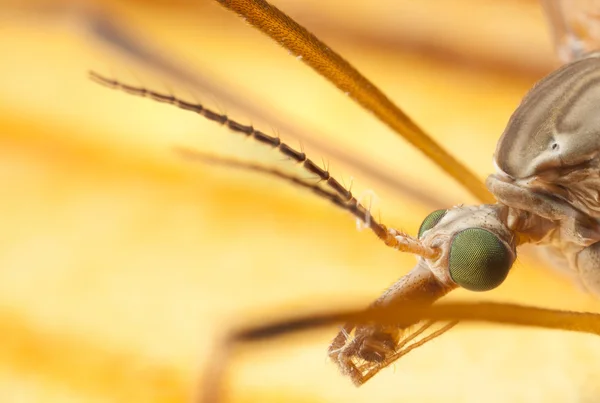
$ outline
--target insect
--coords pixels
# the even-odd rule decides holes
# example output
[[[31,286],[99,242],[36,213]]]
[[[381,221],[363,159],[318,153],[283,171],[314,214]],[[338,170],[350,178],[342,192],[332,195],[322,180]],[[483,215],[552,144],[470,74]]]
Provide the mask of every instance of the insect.
[[[594,245],[599,238],[593,198],[594,183],[588,180],[597,176],[592,154],[583,153],[579,145],[595,151],[594,137],[585,143],[573,142],[555,135],[558,120],[573,118],[567,112],[567,107],[582,99],[583,106],[576,106],[580,111],[592,103],[576,91],[562,103],[551,97],[548,88],[560,87],[554,80],[570,77],[576,82],[568,82],[568,87],[579,88],[598,62],[594,55],[580,61],[569,65],[539,85],[528,97],[514,116],[498,147],[495,161],[500,171],[488,180],[488,186],[502,203],[470,207],[460,207],[434,212],[425,219],[417,237],[412,237],[379,224],[348,190],[332,179],[328,171],[318,167],[302,152],[291,148],[280,140],[199,106],[180,101],[171,96],[122,84],[94,75],[96,79],[106,84],[198,112],[235,130],[278,149],[286,156],[295,160],[326,183],[327,189],[310,187],[351,212],[364,222],[388,245],[421,256],[418,265],[367,312],[336,314],[326,317],[310,317],[238,333],[238,339],[252,339],[345,319],[351,320],[335,338],[330,348],[330,354],[347,376],[360,385],[401,355],[406,344],[415,334],[427,330],[431,323],[427,322],[413,333],[403,331],[428,315],[434,320],[447,319],[450,323],[431,335],[435,336],[451,328],[457,319],[469,319],[469,311],[459,309],[447,311],[429,310],[427,306],[457,286],[476,291],[486,291],[501,285],[516,257],[516,246],[528,242],[547,243],[557,247],[573,268],[578,270],[585,285],[594,292],[597,283]],[[566,316],[560,313],[515,307],[498,307],[497,321],[574,329],[595,316]],[[456,175],[479,197],[487,200],[486,194],[467,173],[456,167]],[[518,144],[523,132],[530,133],[524,127],[534,131],[536,148]],[[252,12],[251,2],[231,2],[230,6],[239,5],[238,12]],[[402,317],[390,319],[390,311],[410,309],[410,313],[403,313]],[[554,106],[552,114],[543,107],[545,101]],[[214,400],[217,392],[207,393],[207,400]],[[457,167],[453,161],[447,160],[441,164]],[[489,306],[486,315],[493,317],[493,306]],[[419,132],[408,124],[405,130]],[[585,330],[594,332],[594,326],[590,325]],[[524,149],[531,154],[519,154]],[[583,116],[594,116],[589,111]]]

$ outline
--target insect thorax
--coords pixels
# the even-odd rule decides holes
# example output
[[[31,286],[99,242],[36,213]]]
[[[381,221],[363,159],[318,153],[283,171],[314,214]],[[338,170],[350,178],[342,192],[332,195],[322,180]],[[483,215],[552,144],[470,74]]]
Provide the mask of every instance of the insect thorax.
[[[488,178],[487,185],[498,201],[508,207],[507,226],[518,234],[520,243],[532,243],[550,245],[566,257],[572,269],[577,269],[577,256],[581,251],[600,240],[600,116],[597,112],[597,106],[600,102],[600,53],[591,53],[562,67],[541,80],[530,90],[511,117],[503,134],[498,143],[494,157],[497,173]]]

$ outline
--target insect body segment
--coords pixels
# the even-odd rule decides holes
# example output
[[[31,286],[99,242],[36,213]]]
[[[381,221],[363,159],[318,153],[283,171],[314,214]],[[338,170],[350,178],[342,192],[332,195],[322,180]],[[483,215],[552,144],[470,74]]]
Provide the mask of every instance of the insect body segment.
[[[597,109],[600,104],[600,53],[592,53],[581,59],[566,65],[549,75],[532,88],[512,116],[498,144],[495,155],[495,162],[498,172],[487,179],[487,187],[501,203],[509,207],[507,225],[533,242],[548,246],[565,259],[571,270],[578,274],[581,281],[591,291],[600,295],[600,249],[594,246],[600,239],[600,114]]]
[[[485,206],[464,207],[460,206],[449,210],[437,210],[427,216],[419,229],[419,238],[426,244],[435,249],[441,249],[447,251],[443,254],[447,260],[447,272],[451,280],[461,287],[473,291],[486,291],[497,287],[504,281],[515,258],[515,236],[513,231],[509,230],[504,221],[506,216],[507,209],[500,205],[483,205]],[[439,275],[444,276],[442,269]]]
[[[505,130],[498,143],[495,155],[495,164],[502,173],[519,185],[533,190],[556,195],[587,215],[600,219],[600,114],[598,110],[600,103],[600,53],[593,53],[584,58],[564,66],[543,79],[531,89],[511,117]]]

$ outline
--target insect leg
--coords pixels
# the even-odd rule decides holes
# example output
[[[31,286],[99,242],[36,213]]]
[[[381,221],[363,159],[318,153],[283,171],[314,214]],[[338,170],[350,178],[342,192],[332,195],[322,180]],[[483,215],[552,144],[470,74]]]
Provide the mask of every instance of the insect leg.
[[[255,27],[295,55],[301,56],[302,61],[311,67],[367,110],[371,111],[374,115],[421,151],[481,201],[489,203],[494,201],[479,178],[437,143],[419,126],[414,122],[379,89],[347,61],[331,48],[306,29],[276,7],[263,0],[216,0],[224,7],[238,14],[249,24]]]
[[[412,321],[416,322],[427,320],[438,322],[444,321],[481,322],[526,326],[541,328],[573,331],[600,335],[600,314],[554,310],[514,304],[492,303],[449,303],[429,306],[408,304],[399,312],[397,306],[375,308],[367,310],[351,310],[305,315],[239,329],[230,333],[221,346],[217,347],[207,369],[198,400],[199,403],[218,403],[222,401],[223,379],[228,366],[233,347],[240,344],[266,340],[301,331],[311,330],[342,322],[361,324],[397,325]],[[436,332],[437,336],[455,324],[451,323],[441,332]]]

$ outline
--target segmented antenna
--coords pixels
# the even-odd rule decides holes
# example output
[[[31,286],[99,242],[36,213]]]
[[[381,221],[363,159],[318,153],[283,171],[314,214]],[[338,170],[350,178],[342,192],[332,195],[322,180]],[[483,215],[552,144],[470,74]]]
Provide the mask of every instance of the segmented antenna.
[[[375,220],[367,209],[359,203],[350,190],[346,189],[340,182],[331,176],[329,170],[320,167],[303,152],[297,151],[277,137],[267,135],[251,126],[240,124],[226,115],[215,112],[199,104],[195,104],[184,101],[174,96],[157,92],[141,87],[128,85],[102,76],[90,70],[89,76],[93,81],[113,89],[118,89],[130,94],[148,98],[197,113],[204,117],[227,127],[233,132],[240,133],[261,143],[272,147],[283,155],[299,164],[305,171],[318,177],[320,182],[324,184],[329,190],[324,189],[317,184],[312,184],[302,179],[283,172],[256,164],[207,155],[189,150],[179,150],[182,154],[188,157],[226,165],[244,168],[276,176],[300,186],[311,190],[318,195],[329,200],[339,207],[351,213],[365,223],[386,245],[402,250],[408,251],[405,239],[399,239],[399,235],[405,236]]]
[[[335,192],[323,188],[317,183],[312,183],[304,179],[282,171],[275,168],[262,165],[256,163],[219,156],[201,152],[187,148],[176,148],[175,150],[185,158],[192,160],[219,165],[254,171],[277,177],[298,186],[309,190],[321,197],[330,201],[335,205],[349,212],[363,222],[377,234],[384,234],[387,232],[385,226],[377,222],[370,213],[370,209],[365,208],[349,191],[350,199],[345,199]]]

